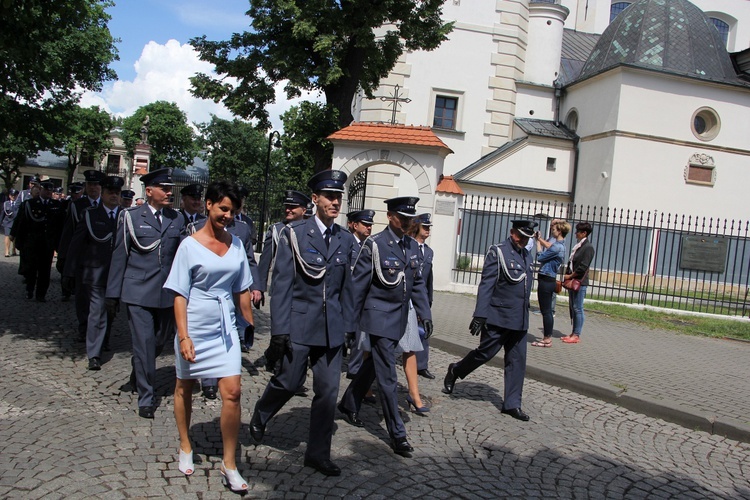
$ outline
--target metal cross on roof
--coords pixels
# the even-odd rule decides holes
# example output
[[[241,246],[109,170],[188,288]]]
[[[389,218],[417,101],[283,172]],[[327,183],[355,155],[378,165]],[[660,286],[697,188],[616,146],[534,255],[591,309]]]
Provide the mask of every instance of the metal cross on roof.
[[[389,97],[379,97],[383,101],[391,101],[392,105],[392,116],[390,124],[394,125],[397,123],[396,119],[396,115],[398,108],[398,103],[401,102],[407,103],[411,102],[411,99],[405,98],[399,96],[399,91],[400,87],[397,83],[394,88],[393,96]]]

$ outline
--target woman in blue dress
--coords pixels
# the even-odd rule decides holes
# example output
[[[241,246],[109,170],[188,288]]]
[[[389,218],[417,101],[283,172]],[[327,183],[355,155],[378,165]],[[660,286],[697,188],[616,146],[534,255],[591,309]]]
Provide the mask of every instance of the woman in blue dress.
[[[249,486],[238,472],[235,459],[240,423],[240,393],[241,351],[236,322],[235,311],[237,306],[247,322],[253,324],[250,289],[252,280],[245,250],[241,241],[224,229],[241,203],[236,188],[226,181],[216,181],[208,185],[205,196],[208,221],[202,228],[183,240],[178,249],[168,279],[163,287],[175,293],[174,307],[177,331],[175,342],[176,385],[174,398],[175,416],[180,438],[179,470],[189,476],[195,471],[189,434],[193,387],[196,379],[217,378],[222,401],[220,423],[223,445],[223,458],[221,468],[224,483],[234,492],[245,492]]]

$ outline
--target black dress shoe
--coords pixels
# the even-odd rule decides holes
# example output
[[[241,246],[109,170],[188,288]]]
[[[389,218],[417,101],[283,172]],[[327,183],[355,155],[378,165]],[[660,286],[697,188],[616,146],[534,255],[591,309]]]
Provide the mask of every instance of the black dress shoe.
[[[501,413],[506,414],[516,419],[523,421],[529,421],[530,419],[529,415],[524,412],[519,408],[514,408],[512,409],[501,409]]]
[[[217,386],[206,386],[205,388],[204,386],[202,391],[203,395],[206,399],[215,400],[217,397]]]
[[[134,394],[137,393],[137,385],[135,372],[136,371],[132,370],[131,371],[129,379],[130,392]]]
[[[138,413],[141,418],[152,419],[154,419],[155,413],[155,408],[152,406],[146,406],[144,407],[139,407]]]
[[[94,357],[89,359],[88,366],[88,370],[96,371],[101,370],[101,363],[99,358],[98,357]]]
[[[250,351],[250,346],[246,343],[242,342],[244,343],[241,343],[241,352],[244,353],[249,353]]]
[[[410,457],[410,455],[414,450],[412,446],[408,442],[407,437],[397,438],[391,440],[391,445],[394,452],[395,453],[405,457]]]
[[[311,459],[305,458],[304,461],[304,465],[308,467],[312,467],[323,474],[327,476],[339,476],[341,473],[341,469],[334,463],[329,459],[319,461]]]
[[[447,394],[452,394],[456,381],[458,377],[452,372],[457,364],[453,363],[449,365],[447,373],[444,379],[444,387],[443,392]]]
[[[432,380],[436,378],[434,374],[433,374],[427,369],[423,369],[425,370],[419,370],[417,374],[425,378]]]
[[[33,292],[27,292],[26,294],[26,298],[28,299],[32,299],[33,297]]]
[[[263,439],[265,431],[265,425],[262,424],[260,418],[259,414],[257,411],[253,413],[250,423],[250,432],[251,436],[257,443],[261,443]]]
[[[340,412],[344,415],[346,421],[350,424],[356,427],[364,427],[364,422],[359,419],[356,412],[352,412],[345,408],[340,402],[337,407]]]

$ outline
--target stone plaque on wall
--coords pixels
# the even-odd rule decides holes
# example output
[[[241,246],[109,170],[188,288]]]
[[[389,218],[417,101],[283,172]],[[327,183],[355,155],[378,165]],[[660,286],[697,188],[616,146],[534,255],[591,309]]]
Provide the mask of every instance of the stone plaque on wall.
[[[727,254],[727,238],[692,235],[692,236],[682,236],[682,245],[680,255],[680,269],[687,269],[718,273],[724,273]]]
[[[455,201],[437,201],[435,207],[435,213],[439,215],[446,215],[451,216],[455,214]]]

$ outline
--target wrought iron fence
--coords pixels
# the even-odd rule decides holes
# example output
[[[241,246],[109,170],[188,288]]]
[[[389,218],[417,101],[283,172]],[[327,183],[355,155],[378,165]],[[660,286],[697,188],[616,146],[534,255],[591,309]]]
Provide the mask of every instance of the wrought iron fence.
[[[455,282],[473,284],[479,283],[485,253],[489,246],[507,238],[513,220],[520,217],[538,221],[542,235],[548,235],[550,222],[554,219],[565,219],[574,227],[577,222],[587,221],[593,224],[594,230],[590,239],[596,250],[590,273],[587,297],[631,304],[645,304],[675,309],[739,316],[750,314],[749,292],[750,268],[750,224],[746,221],[631,210],[625,210],[480,196],[466,196],[461,212],[460,229],[456,259],[453,271]],[[567,256],[576,242],[571,233],[566,239]]]

